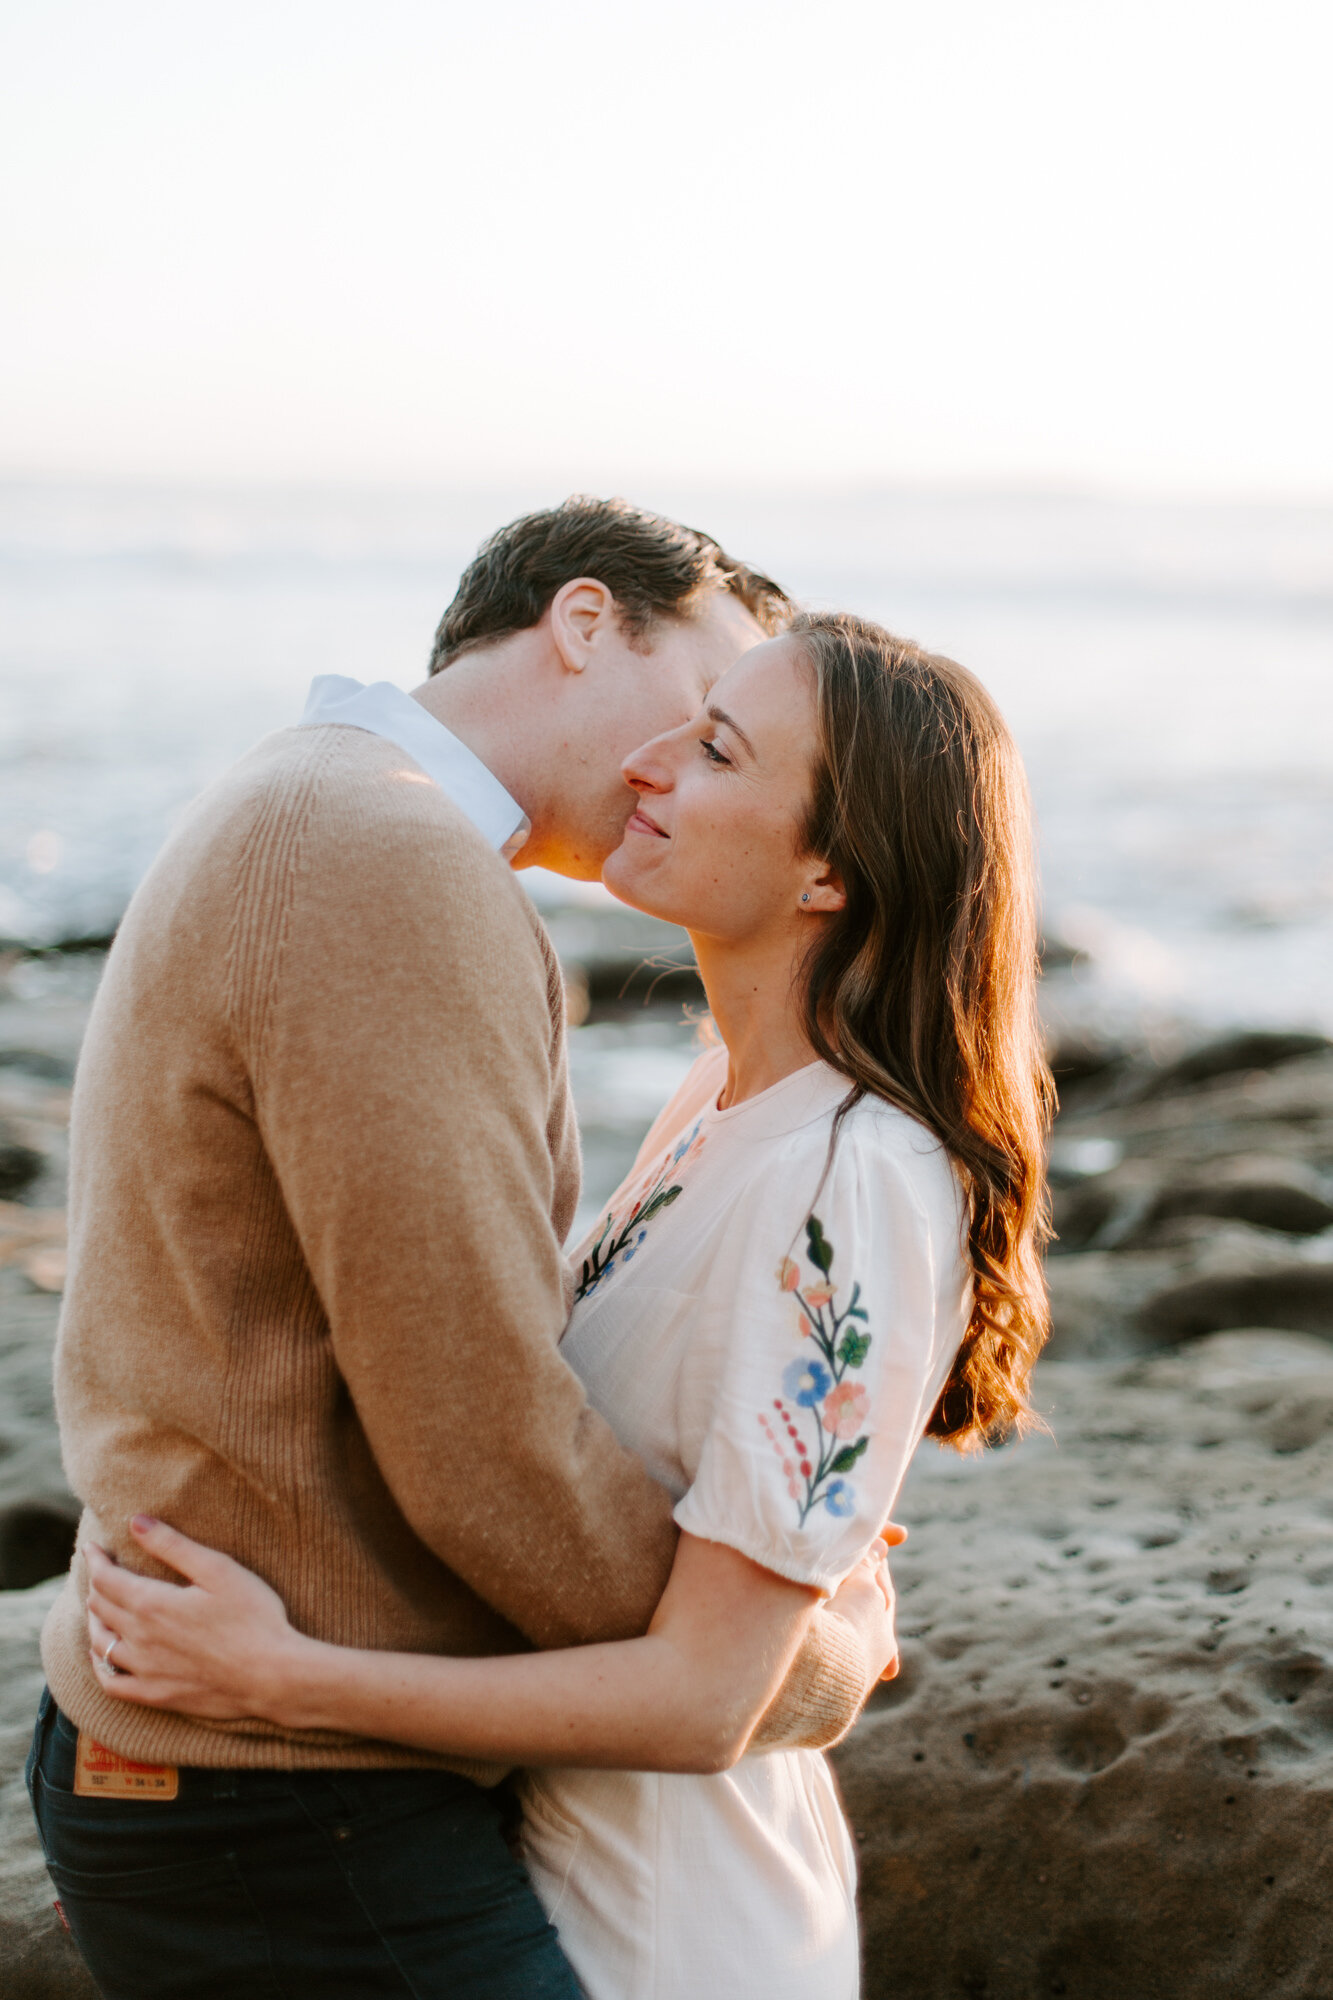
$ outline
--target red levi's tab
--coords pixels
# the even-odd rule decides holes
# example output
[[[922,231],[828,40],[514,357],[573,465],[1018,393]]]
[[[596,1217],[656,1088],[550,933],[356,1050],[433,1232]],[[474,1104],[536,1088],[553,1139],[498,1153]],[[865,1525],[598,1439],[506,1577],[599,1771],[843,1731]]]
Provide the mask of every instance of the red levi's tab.
[[[176,1798],[179,1788],[178,1767],[142,1763],[125,1758],[95,1741],[81,1730],[78,1735],[74,1790],[75,1796],[146,1800],[170,1800]]]

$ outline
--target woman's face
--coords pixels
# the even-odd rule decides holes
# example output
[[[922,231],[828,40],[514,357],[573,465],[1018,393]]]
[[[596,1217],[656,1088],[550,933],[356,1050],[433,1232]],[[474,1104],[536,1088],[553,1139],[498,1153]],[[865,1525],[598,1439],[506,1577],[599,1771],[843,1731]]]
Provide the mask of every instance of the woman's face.
[[[748,651],[716,681],[701,711],[687,724],[652,740],[625,760],[622,772],[640,800],[602,874],[606,885],[624,902],[702,934],[738,943],[797,925],[804,915],[830,908],[822,866],[801,852],[800,832],[808,805],[815,731],[813,678],[793,641],[778,637]]]

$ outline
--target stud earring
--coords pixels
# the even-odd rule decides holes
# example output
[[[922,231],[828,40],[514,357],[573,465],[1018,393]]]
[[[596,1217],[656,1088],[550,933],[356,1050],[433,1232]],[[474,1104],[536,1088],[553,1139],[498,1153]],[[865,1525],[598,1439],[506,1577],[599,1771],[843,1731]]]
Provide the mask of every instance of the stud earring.
[[[804,892],[801,897],[802,903],[808,903],[810,899],[809,892]]]

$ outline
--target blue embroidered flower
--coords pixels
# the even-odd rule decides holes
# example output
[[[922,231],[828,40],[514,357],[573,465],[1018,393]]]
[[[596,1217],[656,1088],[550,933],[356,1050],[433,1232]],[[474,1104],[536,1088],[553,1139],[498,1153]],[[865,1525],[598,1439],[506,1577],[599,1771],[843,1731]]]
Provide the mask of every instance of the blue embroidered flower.
[[[854,1488],[846,1479],[836,1478],[829,1485],[824,1495],[824,1500],[829,1512],[838,1518],[848,1518],[854,1514],[856,1506]]]
[[[783,1374],[783,1386],[786,1394],[802,1407],[811,1408],[823,1401],[833,1386],[833,1378],[827,1368],[818,1360],[798,1360],[789,1364]]]
[[[639,1247],[645,1241],[647,1230],[641,1230],[633,1244],[626,1247],[621,1254],[623,1262],[628,1262],[636,1255]]]

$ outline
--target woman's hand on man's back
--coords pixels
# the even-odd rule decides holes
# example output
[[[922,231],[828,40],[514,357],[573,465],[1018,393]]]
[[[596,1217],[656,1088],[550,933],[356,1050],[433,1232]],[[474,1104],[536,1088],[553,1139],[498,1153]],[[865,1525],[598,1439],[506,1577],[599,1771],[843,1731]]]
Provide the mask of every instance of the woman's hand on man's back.
[[[895,1627],[896,1602],[888,1560],[889,1548],[901,1545],[907,1538],[907,1530],[888,1522],[878,1538],[824,1606],[825,1613],[839,1615],[854,1627],[861,1639],[870,1668],[868,1686],[879,1680],[890,1680],[897,1676],[900,1664]]]

